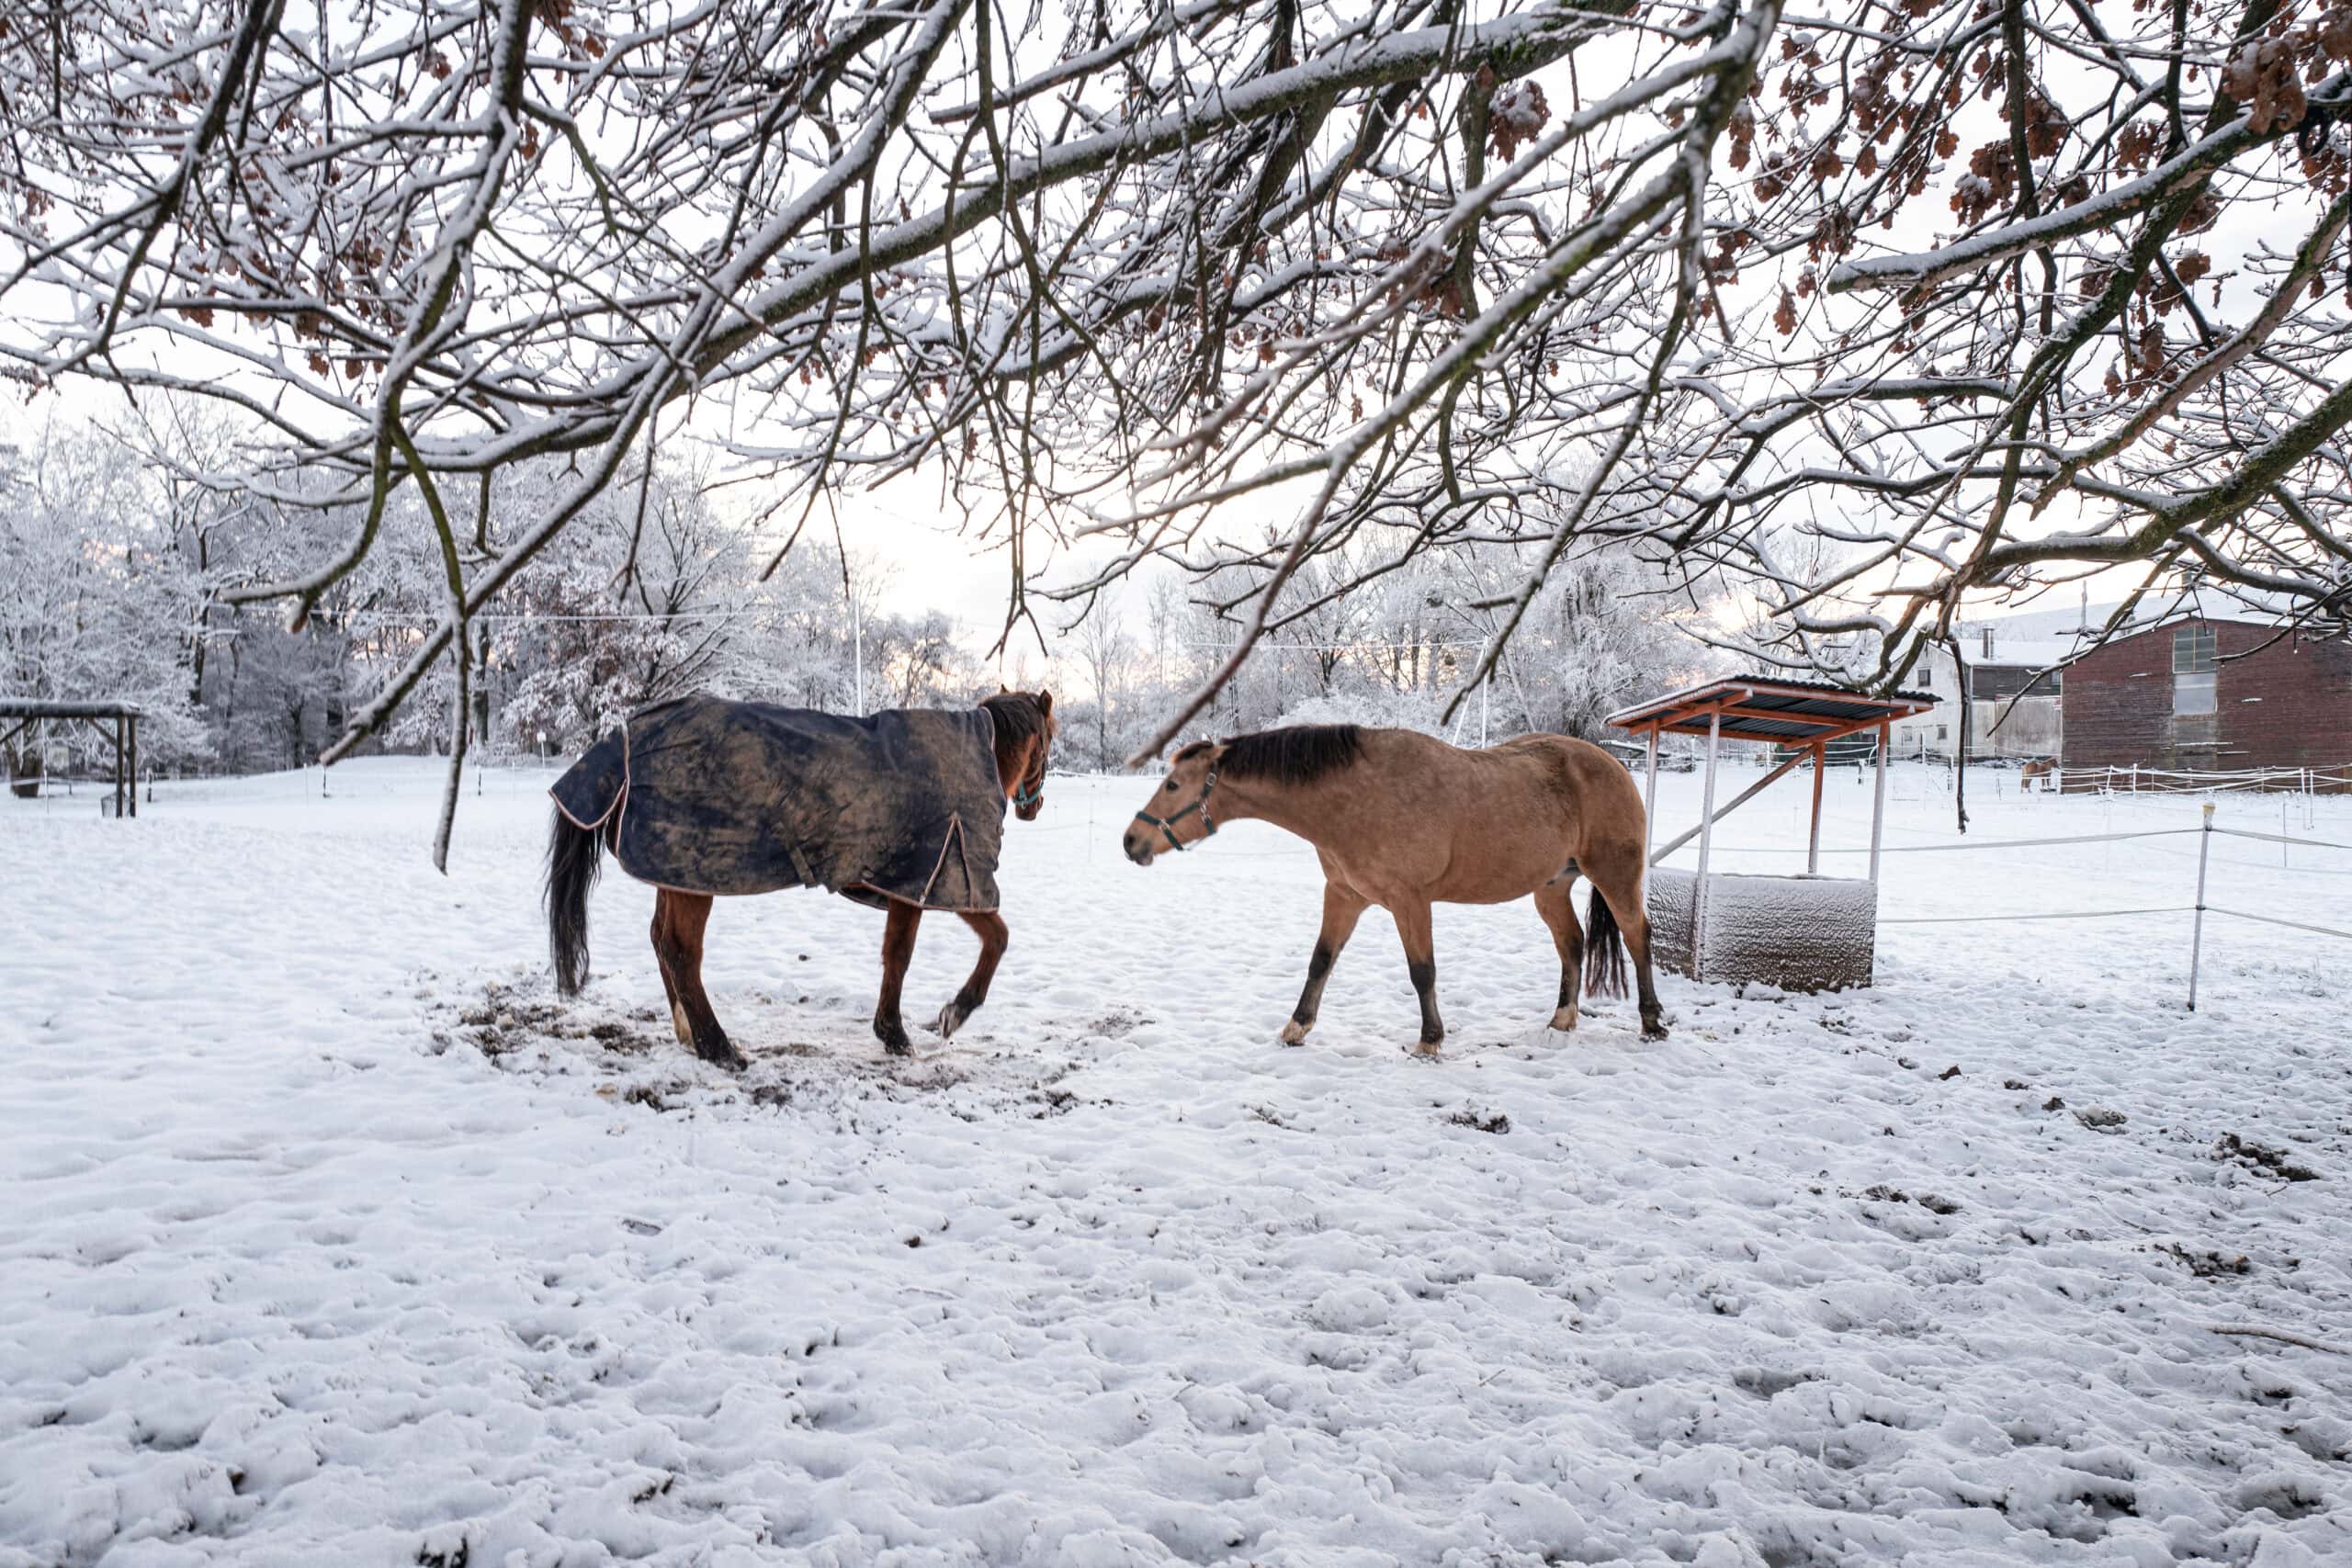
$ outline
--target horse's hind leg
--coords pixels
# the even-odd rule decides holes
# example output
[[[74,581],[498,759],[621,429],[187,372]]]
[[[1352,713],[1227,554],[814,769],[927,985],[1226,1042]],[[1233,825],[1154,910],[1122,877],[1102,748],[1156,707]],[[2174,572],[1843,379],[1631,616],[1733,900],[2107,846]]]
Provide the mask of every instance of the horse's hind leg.
[[[1317,1021],[1319,1005],[1329,974],[1366,906],[1363,898],[1327,879],[1321,926],[1310,959],[1306,981],[1293,1016],[1281,1032],[1282,1043],[1293,1045],[1301,1043]]]
[[[1552,1029],[1564,1032],[1575,1029],[1578,1015],[1578,987],[1584,954],[1584,932],[1573,911],[1571,895],[1575,871],[1568,870],[1539,887],[1533,896],[1536,909],[1553,933],[1562,966],[1557,1005],[1549,1025]]]
[[[1426,900],[1390,904],[1390,911],[1396,923],[1408,960],[1408,975],[1419,999],[1421,1025],[1417,1049],[1420,1055],[1435,1055],[1440,1050],[1445,1032],[1437,1005],[1432,919],[1430,905]]]
[[[883,946],[881,991],[873,1022],[873,1031],[889,1055],[910,1055],[912,1045],[901,1021],[900,1004],[903,981],[913,953],[922,911],[919,907],[893,900],[888,904]]]
[[[976,912],[962,911],[959,916],[978,936],[982,949],[974,970],[952,1001],[944,1008],[933,1026],[944,1038],[952,1038],[956,1030],[985,1003],[995,971],[1009,944],[1009,928],[1000,913],[993,911]]]
[[[680,1043],[692,1047],[693,1040],[691,1026],[668,960],[663,953],[665,933],[673,917],[671,901],[677,896],[665,889],[657,891],[656,904],[650,930],[650,938],[657,960],[657,965],[669,1003],[673,1031]]]
[[[713,903],[712,896],[664,889],[658,896],[652,935],[656,953],[672,1001],[673,1027],[682,1024],[681,1036],[701,1058],[734,1070],[749,1066],[719,1025],[704,987],[700,973],[706,931]]]
[[[1661,1007],[1655,985],[1651,955],[1650,928],[1642,894],[1645,878],[1643,856],[1638,843],[1621,850],[1586,858],[1584,870],[1613,917],[1634,964],[1642,1036],[1651,1039],[1667,1038]]]

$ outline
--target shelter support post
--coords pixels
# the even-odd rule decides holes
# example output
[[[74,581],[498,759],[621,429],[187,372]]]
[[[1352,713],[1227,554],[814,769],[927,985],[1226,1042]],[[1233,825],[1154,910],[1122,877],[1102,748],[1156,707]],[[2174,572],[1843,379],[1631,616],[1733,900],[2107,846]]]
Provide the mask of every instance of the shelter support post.
[[[2214,803],[2208,801],[2202,805],[2202,823],[2199,853],[2198,883],[2192,927],[2192,948],[2188,988],[2188,1010],[2195,1011],[2201,950],[2201,935],[2207,879],[2207,858],[2213,829]]]
[[[1645,801],[1645,863],[1648,863],[1648,848],[1654,835],[1655,807],[1658,768],[1659,744],[1659,727],[1654,723],[1650,728],[1647,741],[1647,765]]]
[[[1709,871],[1721,722],[1719,712],[1710,715],[1698,862],[1695,889],[1691,952],[1692,978],[1697,982],[1704,979],[1707,929]]]
[[[1721,807],[1711,812],[1705,821],[1710,822],[1723,818],[1793,769],[1804,759],[1801,753],[1776,767]],[[1656,852],[1650,858],[1650,864],[1659,863],[1701,833],[1706,823],[1702,822],[1702,827],[1689,829]]]
[[[129,785],[129,798],[130,815],[134,818],[138,816],[139,719],[134,716],[128,718],[129,751],[127,768]]]
[[[1817,741],[1813,749],[1814,775],[1808,852],[1807,874],[1817,874],[1824,784],[1826,773],[1826,744]]]
[[[114,815],[119,819],[124,816],[124,791],[125,721],[120,716],[114,719],[113,735],[113,795]]]
[[[1879,878],[1882,831],[1888,764],[1888,751],[1891,741],[1891,726],[1883,721],[1878,728],[1875,789],[1872,816],[1868,880],[1875,886]]]

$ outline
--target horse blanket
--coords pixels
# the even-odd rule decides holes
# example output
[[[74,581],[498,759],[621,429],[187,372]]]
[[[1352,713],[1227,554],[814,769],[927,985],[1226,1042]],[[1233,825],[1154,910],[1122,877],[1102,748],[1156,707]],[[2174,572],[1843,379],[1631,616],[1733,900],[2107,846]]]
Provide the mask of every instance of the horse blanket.
[[[999,905],[995,879],[1005,805],[993,752],[994,720],[986,710],[888,710],[862,718],[695,694],[642,710],[591,748],[549,791],[567,818],[583,829],[604,829],[625,872],[641,881],[684,892],[740,895],[818,886],[879,908],[893,900],[934,909],[988,912]]]

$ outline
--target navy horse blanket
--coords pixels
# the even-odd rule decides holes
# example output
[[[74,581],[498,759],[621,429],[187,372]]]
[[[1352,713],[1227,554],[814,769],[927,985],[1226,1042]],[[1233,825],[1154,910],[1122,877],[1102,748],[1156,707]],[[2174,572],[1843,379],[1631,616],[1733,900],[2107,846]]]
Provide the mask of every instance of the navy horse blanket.
[[[862,718],[695,694],[642,710],[591,748],[549,790],[564,815],[582,829],[605,829],[623,870],[639,881],[686,893],[745,895],[818,886],[879,908],[893,900],[935,910],[989,911],[1000,902],[995,879],[1006,803],[994,756],[994,720],[985,709],[885,711]]]

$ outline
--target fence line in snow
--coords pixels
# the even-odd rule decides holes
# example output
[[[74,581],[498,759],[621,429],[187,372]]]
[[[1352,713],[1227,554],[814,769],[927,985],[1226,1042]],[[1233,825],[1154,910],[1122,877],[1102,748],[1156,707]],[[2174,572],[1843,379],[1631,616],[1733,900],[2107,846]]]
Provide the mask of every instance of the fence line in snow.
[[[1945,843],[1880,847],[1882,854],[2032,848],[2123,841],[2194,834],[2199,835],[2197,898],[2191,905],[2061,911],[2030,911],[1931,917],[1879,917],[1881,925],[1929,925],[2140,918],[2187,912],[2194,914],[2187,1007],[2194,1011],[2200,964],[2203,918],[2208,913],[2350,941],[2352,931],[2211,904],[2206,899],[2211,842],[2215,834],[2283,845],[2352,852],[2352,843],[2296,835],[2213,826],[2214,804],[2209,799],[2202,805],[2202,823],[2197,828],[2164,829],[2016,840],[1984,840]],[[1785,846],[1755,846],[1739,851],[1747,853],[1808,853],[1809,849]],[[1823,847],[1818,854],[1869,854],[1870,849]],[[2222,863],[2252,866],[2255,863],[2225,859]]]
[[[2215,793],[2252,790],[2311,794],[2325,789],[2352,789],[2352,767],[2260,767],[2245,769],[2172,770],[2132,764],[2057,769],[2052,775],[2060,793],[2154,794]]]

